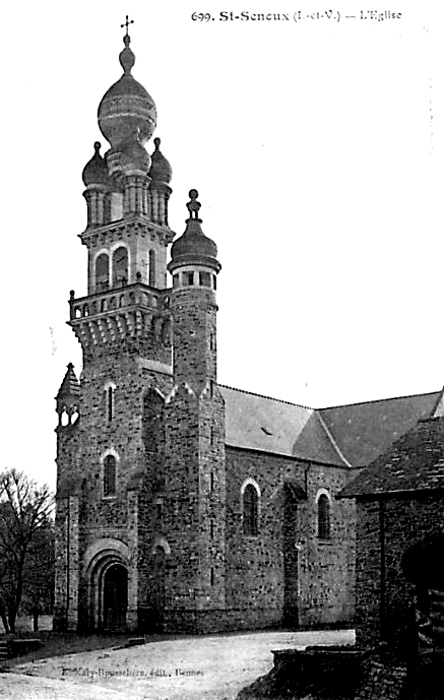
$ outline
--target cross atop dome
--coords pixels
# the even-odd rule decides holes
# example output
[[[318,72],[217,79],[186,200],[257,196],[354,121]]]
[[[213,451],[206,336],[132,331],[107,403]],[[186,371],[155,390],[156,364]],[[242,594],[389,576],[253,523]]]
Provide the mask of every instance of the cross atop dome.
[[[125,36],[129,36],[128,31],[128,29],[129,25],[134,23],[134,20],[129,20],[128,15],[126,15],[126,19],[124,24],[121,24],[121,28],[126,28],[126,32]]]

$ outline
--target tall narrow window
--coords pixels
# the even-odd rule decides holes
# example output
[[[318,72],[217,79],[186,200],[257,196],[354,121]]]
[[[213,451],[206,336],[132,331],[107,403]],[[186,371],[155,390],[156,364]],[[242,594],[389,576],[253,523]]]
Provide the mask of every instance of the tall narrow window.
[[[113,455],[109,455],[104,459],[103,486],[103,490],[104,496],[115,496],[116,492],[116,460]]]
[[[319,497],[317,507],[318,505],[318,537],[322,539],[326,539],[330,538],[330,503],[327,495],[321,494]]]
[[[121,246],[114,251],[113,258],[113,285],[118,286],[125,285],[128,281],[128,253],[125,247]]]
[[[258,533],[258,494],[253,484],[247,484],[243,494],[243,531],[245,535],[256,536]]]
[[[155,251],[150,249],[149,254],[149,280],[148,282],[150,286],[155,287],[156,285],[156,262]]]
[[[113,387],[110,386],[106,391],[107,401],[107,412],[108,422],[111,422],[113,420],[114,410],[114,391]]]
[[[210,585],[213,586],[214,584],[214,569],[212,566],[210,569]]]
[[[109,284],[109,257],[106,253],[102,253],[96,258],[95,267],[95,287],[96,291],[100,291],[108,288]]]

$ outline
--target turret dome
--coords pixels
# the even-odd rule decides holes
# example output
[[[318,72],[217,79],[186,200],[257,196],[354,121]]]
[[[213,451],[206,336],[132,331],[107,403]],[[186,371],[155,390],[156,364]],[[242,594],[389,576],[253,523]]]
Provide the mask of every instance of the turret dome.
[[[85,186],[94,185],[104,185],[108,184],[108,178],[109,180],[108,172],[105,160],[100,154],[100,150],[101,146],[100,142],[95,142],[94,147],[95,153],[85,166],[83,170],[82,177]]]
[[[209,265],[217,270],[221,267],[217,259],[217,247],[215,243],[202,232],[201,225],[201,220],[197,217],[201,204],[197,201],[198,193],[195,189],[189,191],[190,201],[187,205],[190,213],[187,223],[186,229],[183,235],[173,243],[171,250],[171,261],[169,265],[170,272],[171,271],[181,265],[197,263]]]
[[[172,169],[169,162],[162,153],[159,148],[161,142],[160,138],[155,138],[154,141],[155,149],[151,157],[152,165],[149,174],[150,177],[153,182],[162,182],[168,184],[172,178]]]

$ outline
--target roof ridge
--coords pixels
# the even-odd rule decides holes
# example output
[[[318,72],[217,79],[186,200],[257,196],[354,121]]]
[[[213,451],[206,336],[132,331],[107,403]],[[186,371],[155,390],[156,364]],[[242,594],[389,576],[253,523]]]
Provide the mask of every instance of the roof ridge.
[[[334,437],[327,425],[325,421],[318,411],[315,411],[315,414],[319,419],[323,428],[327,435],[327,436],[338,455],[347,467],[351,467],[353,466],[347,459],[338,446]]]
[[[331,410],[329,409],[341,408],[369,404],[373,404],[390,401],[420,397],[430,396],[434,394],[441,394],[442,389],[435,391],[425,392],[414,394],[410,394],[398,396],[387,397],[378,399],[374,399],[365,401],[360,401],[349,403],[338,404],[315,408],[314,410],[318,411]]]
[[[289,405],[307,409],[313,411],[319,410],[309,406],[308,406],[273,397],[246,390],[240,389],[223,384],[218,383],[218,386],[242,393],[251,395]]]
[[[444,396],[444,386],[440,391],[436,401],[432,409],[429,417],[431,418],[438,417],[435,414],[440,405],[442,400]]]

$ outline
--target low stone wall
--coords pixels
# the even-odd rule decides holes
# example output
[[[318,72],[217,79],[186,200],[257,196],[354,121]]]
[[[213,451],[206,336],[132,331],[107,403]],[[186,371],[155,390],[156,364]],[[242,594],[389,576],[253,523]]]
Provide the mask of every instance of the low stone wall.
[[[273,652],[275,664],[269,674],[258,679],[238,694],[237,700],[260,700],[273,698],[275,700],[441,700],[444,696],[444,662],[442,654],[433,652],[429,654],[419,656],[408,663],[376,650],[361,650],[350,647],[312,647],[302,651],[288,649]]]
[[[290,649],[272,652],[274,657],[274,665],[270,673],[256,681],[238,695],[238,700],[255,700],[261,698],[284,698],[288,700],[292,698],[322,698],[329,700],[353,698],[362,676],[362,661],[365,653],[350,647],[310,647],[302,651]]]

